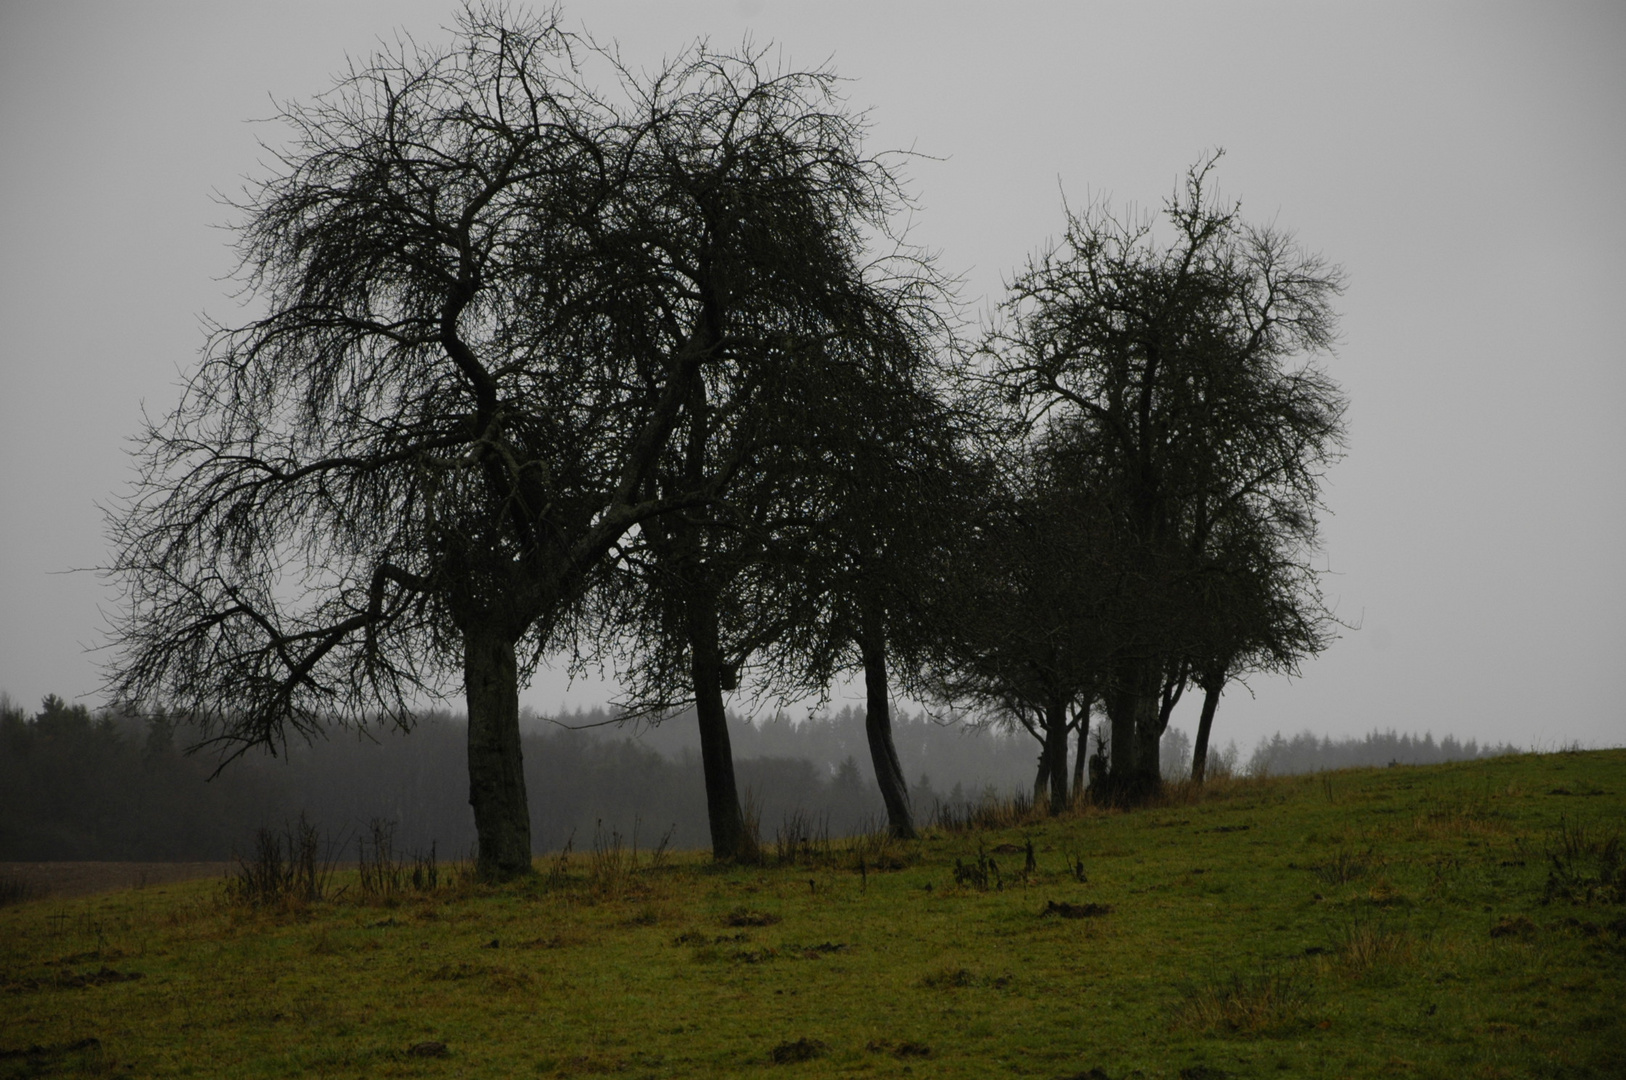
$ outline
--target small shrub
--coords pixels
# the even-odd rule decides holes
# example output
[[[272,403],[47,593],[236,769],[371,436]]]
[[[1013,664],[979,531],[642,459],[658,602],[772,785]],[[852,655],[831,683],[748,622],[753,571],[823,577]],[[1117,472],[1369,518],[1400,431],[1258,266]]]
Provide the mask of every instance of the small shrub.
[[[1205,780],[1225,782],[1234,778],[1238,775],[1239,748],[1233,739],[1224,748],[1216,751],[1211,749],[1205,763]]]
[[[285,827],[281,834],[266,826],[256,830],[254,855],[248,858],[238,857],[238,872],[226,884],[229,901],[255,906],[314,903],[326,897],[332,873],[332,843],[324,843],[318,829],[301,814],[296,823]]]

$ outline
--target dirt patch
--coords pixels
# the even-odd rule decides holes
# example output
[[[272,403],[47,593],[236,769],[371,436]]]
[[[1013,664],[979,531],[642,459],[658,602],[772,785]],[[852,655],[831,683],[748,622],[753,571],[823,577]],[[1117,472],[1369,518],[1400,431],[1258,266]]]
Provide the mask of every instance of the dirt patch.
[[[1044,911],[1040,913],[1041,917],[1056,916],[1069,919],[1095,918],[1113,913],[1113,906],[1109,904],[1089,903],[1078,904],[1049,901]]]
[[[774,1047],[770,1054],[772,1062],[777,1065],[805,1062],[824,1055],[828,1050],[827,1044],[819,1040],[804,1037],[792,1042],[784,1042]]]
[[[140,972],[121,972],[103,965],[98,971],[78,973],[67,970],[61,971],[50,977],[39,979],[28,979],[5,984],[4,989],[8,991],[36,991],[57,988],[77,989],[138,980],[145,976]]]
[[[0,862],[0,878],[10,876],[27,883],[30,898],[37,899],[48,896],[62,898],[85,896],[127,889],[148,888],[203,878],[223,878],[237,869],[236,862],[124,862],[60,861],[56,862]]]
[[[26,1048],[14,1049],[0,1048],[0,1061],[22,1060],[32,1067],[29,1073],[20,1075],[43,1075],[45,1071],[55,1071],[54,1066],[65,1063],[63,1059],[73,1056],[94,1059],[100,1059],[102,1048],[99,1040],[92,1037],[70,1042],[55,1044],[49,1046],[33,1045]]]
[[[414,1044],[407,1051],[407,1055],[423,1058],[444,1058],[450,1056],[450,1052],[446,1044],[440,1041],[425,1041]]]
[[[878,1039],[868,1042],[866,1049],[873,1053],[889,1053],[900,1059],[931,1057],[932,1052],[931,1047],[924,1043],[908,1041],[897,1044],[888,1039]]]
[[[1534,923],[1526,915],[1503,916],[1490,928],[1490,936],[1494,938],[1513,937],[1528,939],[1535,936],[1537,929]]]
[[[765,927],[779,922],[780,918],[775,914],[747,909],[741,907],[734,909],[723,917],[723,924],[734,927]]]

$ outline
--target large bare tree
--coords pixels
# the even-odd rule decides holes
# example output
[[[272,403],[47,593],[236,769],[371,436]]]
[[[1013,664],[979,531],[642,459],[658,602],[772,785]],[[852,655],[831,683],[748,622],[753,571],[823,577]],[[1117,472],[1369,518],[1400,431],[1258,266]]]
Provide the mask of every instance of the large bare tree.
[[[322,98],[283,111],[294,137],[239,205],[243,283],[258,317],[215,333],[176,410],[143,432],[140,481],[111,516],[115,576],[125,588],[111,685],[122,700],[183,710],[237,750],[313,734],[329,723],[410,722],[412,705],[461,681],[468,702],[470,790],[482,872],[497,879],[529,872],[531,851],[518,725],[518,689],[540,658],[558,644],[605,559],[638,524],[710,501],[739,463],[730,453],[710,455],[667,484],[653,480],[678,435],[705,424],[716,384],[761,382],[796,336],[794,313],[804,297],[848,276],[861,232],[885,216],[888,176],[856,152],[858,123],[836,102],[828,73],[763,71],[759,52],[736,58],[696,47],[647,78],[543,19],[469,8],[448,48],[405,45],[355,70]],[[593,63],[610,73],[614,97],[596,92],[582,72]]]
[[[1201,646],[1197,603],[1205,593],[1201,582],[1226,566],[1211,556],[1217,537],[1262,529],[1298,558],[1313,545],[1322,473],[1342,448],[1344,399],[1314,358],[1332,346],[1337,322],[1330,303],[1341,287],[1341,271],[1300,247],[1289,233],[1244,223],[1237,206],[1214,198],[1209,177],[1217,154],[1192,169],[1164,210],[1165,241],[1154,219],[1118,220],[1102,205],[1070,218],[1062,241],[1017,276],[989,347],[997,383],[1027,408],[1039,430],[1065,424],[1068,439],[1096,458],[1092,481],[1111,520],[1112,562],[1140,594],[1143,616],[1118,625],[1102,696],[1112,727],[1111,794],[1118,799],[1141,799],[1160,783],[1157,744]]]

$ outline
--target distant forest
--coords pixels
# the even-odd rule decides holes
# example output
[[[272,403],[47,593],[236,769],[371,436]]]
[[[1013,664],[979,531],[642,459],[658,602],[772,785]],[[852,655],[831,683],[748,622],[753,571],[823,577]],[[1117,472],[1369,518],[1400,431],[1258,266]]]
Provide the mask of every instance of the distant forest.
[[[284,757],[252,752],[210,781],[219,758],[208,749],[186,754],[197,733],[186,726],[100,713],[49,696],[34,716],[0,695],[0,860],[217,860],[245,851],[258,826],[279,826],[303,813],[352,858],[355,840],[375,820],[393,822],[398,853],[435,850],[442,859],[468,856],[476,840],[468,801],[464,720],[448,713],[427,713],[410,734],[337,732],[328,741],[289,747]],[[535,848],[543,852],[620,835],[623,844],[700,848],[707,844],[706,806],[694,717],[683,713],[657,725],[621,723],[597,709],[549,719],[526,714],[524,756]],[[861,710],[847,710],[794,723],[782,713],[763,722],[732,716],[730,726],[741,790],[748,794],[765,842],[797,811],[837,836],[885,824],[885,813],[870,769]],[[927,822],[935,808],[1031,790],[1038,747],[1032,739],[970,725],[942,725],[920,714],[896,718],[896,743],[918,815]],[[1306,733],[1262,741],[1244,766],[1234,745],[1217,754],[1220,769],[1277,774],[1388,764],[1424,764],[1514,752],[1516,748],[1376,732],[1359,739],[1335,740]],[[1161,759],[1171,779],[1190,767],[1190,739],[1173,727],[1165,736]]]

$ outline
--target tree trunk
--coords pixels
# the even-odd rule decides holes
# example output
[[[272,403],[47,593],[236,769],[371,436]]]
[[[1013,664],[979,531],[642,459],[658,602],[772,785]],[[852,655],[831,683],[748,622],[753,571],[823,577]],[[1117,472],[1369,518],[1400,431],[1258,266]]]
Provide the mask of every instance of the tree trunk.
[[[714,859],[752,861],[757,855],[753,839],[747,835],[738,795],[722,689],[722,664],[714,599],[697,588],[687,603],[691,659],[691,671],[701,743],[701,754]]]
[[[1209,741],[1213,720],[1224,679],[1203,683],[1204,697],[1201,714],[1193,751],[1192,780],[1199,785],[1204,783]]]
[[[1132,801],[1134,778],[1137,774],[1135,759],[1138,744],[1136,737],[1137,692],[1132,677],[1133,669],[1126,666],[1119,674],[1118,680],[1106,698],[1106,708],[1110,730],[1109,762],[1102,790],[1096,792],[1096,801],[1116,805]]]
[[[1136,730],[1138,745],[1135,757],[1136,780],[1135,787],[1135,801],[1142,802],[1150,799],[1161,791],[1162,781],[1160,762],[1160,743],[1162,732],[1162,713],[1159,695],[1142,696],[1138,704]]]
[[[1143,661],[1126,663],[1119,671],[1117,683],[1106,699],[1111,727],[1111,761],[1104,801],[1120,805],[1134,805],[1154,797],[1161,787],[1158,757],[1158,723],[1160,718],[1159,679],[1156,665]]]
[[[872,626],[859,644],[864,664],[867,700],[866,731],[876,779],[887,810],[890,832],[898,839],[912,839],[916,836],[907,787],[895,746],[891,725],[884,639]]]
[[[1067,700],[1057,698],[1048,704],[1045,716],[1045,755],[1049,763],[1049,799],[1050,813],[1054,816],[1064,812],[1068,805],[1067,737],[1068,733]]]
[[[531,873],[531,836],[518,721],[518,676],[514,643],[505,635],[476,627],[465,632],[465,675],[468,727],[469,801],[474,813],[478,840],[477,873],[482,879],[503,881]]]
[[[1120,783],[1135,773],[1135,755],[1137,744],[1135,737],[1136,696],[1133,686],[1115,688],[1109,697],[1107,710],[1111,733],[1109,750],[1110,762],[1109,780],[1114,783]]]
[[[1073,765],[1072,786],[1073,796],[1076,800],[1085,789],[1085,773],[1088,754],[1088,744],[1090,729],[1090,712],[1091,702],[1086,699],[1078,719],[1077,749]]]
[[[1047,799],[1052,762],[1046,741],[1041,741],[1033,790],[1033,803],[1035,807],[1044,805]]]

